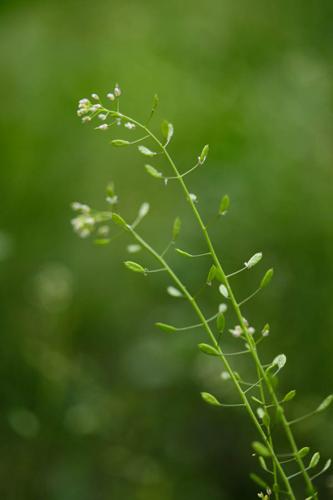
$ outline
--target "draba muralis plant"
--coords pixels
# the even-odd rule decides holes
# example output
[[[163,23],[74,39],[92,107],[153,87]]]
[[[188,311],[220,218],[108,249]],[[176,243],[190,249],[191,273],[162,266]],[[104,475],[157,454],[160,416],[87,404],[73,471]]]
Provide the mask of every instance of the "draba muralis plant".
[[[118,84],[106,97],[110,105],[104,105],[97,94],[79,101],[77,113],[84,123],[91,122],[95,119],[101,123],[94,128],[100,131],[115,131],[111,143],[115,147],[134,146],[149,163],[144,166],[147,173],[157,182],[168,186],[169,181],[178,183],[202,235],[207,251],[199,254],[190,253],[175,246],[181,229],[181,220],[178,216],[173,224],[171,241],[161,253],[139,234],[137,228],[149,211],[149,205],[146,201],[140,208],[134,222],[129,223],[119,214],[118,199],[112,183],[107,188],[107,210],[95,210],[84,204],[76,202],[71,205],[77,216],[71,220],[75,232],[82,238],[92,236],[96,244],[105,245],[111,241],[110,225],[115,224],[120,230],[128,233],[135,241],[126,248],[131,254],[143,248],[156,259],[157,269],[148,269],[140,263],[130,260],[123,262],[128,269],[143,276],[158,272],[165,272],[172,283],[167,288],[167,293],[173,297],[186,299],[198,318],[198,324],[180,327],[159,322],[155,326],[167,333],[201,328],[207,333],[208,343],[199,343],[198,347],[202,354],[218,358],[224,366],[223,377],[233,383],[237,397],[234,403],[223,403],[211,393],[201,392],[203,401],[218,408],[242,407],[255,427],[258,437],[252,444],[252,450],[263,472],[249,475],[260,488],[259,499],[319,499],[313,480],[328,469],[331,463],[330,459],[318,470],[320,455],[317,451],[311,454],[308,446],[299,447],[294,437],[293,426],[302,420],[325,410],[333,400],[333,395],[329,395],[314,411],[291,420],[286,416],[285,405],[295,397],[296,391],[292,389],[282,396],[277,391],[276,379],[286,363],[286,356],[280,353],[269,363],[262,361],[257,347],[269,336],[270,327],[267,323],[259,333],[249,324],[242,312],[242,306],[268,285],[273,277],[273,269],[268,269],[264,274],[258,288],[246,298],[240,301],[235,295],[231,282],[239,273],[248,271],[262,260],[262,253],[256,253],[238,270],[231,273],[226,272],[216,251],[206,225],[198,207],[197,197],[189,189],[186,181],[189,174],[206,162],[209,150],[208,145],[204,146],[193,167],[181,173],[169,151],[169,145],[174,133],[174,125],[164,120],[158,135],[149,126],[160,100],[155,95],[148,119],[143,123],[119,111],[121,90]],[[194,295],[169,263],[168,255],[172,250],[187,260],[205,257],[211,262],[207,265],[207,286],[217,286],[225,303],[216,305],[216,314],[208,318]],[[236,352],[225,352],[222,335],[227,323],[227,304],[233,309],[239,323],[235,326],[228,325],[228,332],[237,339],[241,346]],[[255,382],[246,382],[234,367],[239,356],[251,356],[256,377]],[[289,449],[280,449],[273,432],[278,426],[283,429]],[[223,195],[217,212],[222,217],[227,213],[230,201],[228,195]],[[123,127],[138,135],[134,140],[126,140],[117,136]],[[163,163],[163,170],[169,169],[167,176],[156,167],[156,160]],[[300,488],[300,478],[303,485],[301,496],[295,492],[295,485]]]

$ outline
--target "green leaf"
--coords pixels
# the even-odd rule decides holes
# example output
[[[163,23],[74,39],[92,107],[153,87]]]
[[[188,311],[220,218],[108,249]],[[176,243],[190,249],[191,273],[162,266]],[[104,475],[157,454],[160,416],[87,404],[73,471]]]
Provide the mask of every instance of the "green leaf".
[[[161,172],[160,172],[154,167],[150,165],[146,164],[145,167],[146,170],[148,174],[155,178],[162,178],[163,176]]]
[[[282,402],[286,402],[291,400],[295,397],[296,393],[296,390],[292,390],[288,392],[284,397],[282,401]]]
[[[113,222],[120,226],[124,229],[127,230],[129,229],[127,224],[123,218],[118,214],[116,213],[112,213],[112,217],[111,217]]]
[[[270,457],[271,455],[271,454],[267,447],[260,442],[259,441],[255,441],[252,443],[252,447],[257,454],[264,457]]]
[[[210,269],[207,278],[206,283],[210,285],[214,279],[215,278],[217,269],[215,265],[213,264]]]
[[[249,269],[253,267],[262,259],[262,255],[264,255],[260,252],[255,254],[249,259],[249,261],[245,263],[245,267],[246,266],[248,270]]]
[[[202,164],[205,162],[209,151],[209,144],[205,145],[198,159],[199,163]]]
[[[278,366],[279,369],[281,369],[285,366],[287,359],[285,355],[283,354],[279,354],[281,355],[276,356],[273,361],[273,366]]]
[[[273,268],[272,268],[268,270],[267,271],[262,279],[260,283],[260,288],[263,288],[267,286],[270,282],[273,276],[274,272]]]
[[[173,225],[172,234],[172,238],[174,242],[177,238],[180,232],[181,228],[181,219],[177,216],[174,221]]]
[[[216,397],[211,394],[207,392],[201,392],[201,396],[204,401],[209,404],[215,406],[222,406],[220,402],[218,401]]]
[[[230,205],[230,199],[228,195],[227,194],[222,197],[219,208],[219,215],[225,215]]]
[[[157,153],[152,151],[148,148],[142,145],[139,145],[138,148],[139,152],[144,155],[150,157],[152,157],[156,155]]]
[[[223,313],[221,312],[219,312],[217,316],[216,322],[217,330],[222,333],[224,329],[225,325],[225,317]]]
[[[135,262],[131,261],[125,261],[124,264],[127,268],[134,272],[136,272],[140,273],[145,274],[145,268],[143,267],[139,264]]]
[[[310,449],[309,447],[304,447],[300,449],[297,453],[297,455],[301,458],[303,458],[309,453]]]
[[[316,412],[321,412],[325,410],[329,407],[333,400],[333,396],[332,394],[328,396],[324,399],[324,400],[318,407],[316,410]]]
[[[130,142],[126,140],[116,139],[117,140],[112,140],[111,143],[113,146],[118,147],[128,146],[130,143]]]
[[[309,468],[313,468],[317,466],[319,462],[320,458],[320,454],[319,452],[315,452],[312,457],[309,464]]]
[[[222,283],[219,287],[219,290],[222,295],[226,298],[228,298],[228,296],[229,296],[227,287],[223,284]]]
[[[164,323],[158,322],[154,324],[156,325],[155,326],[159,328],[164,331],[169,332],[173,332],[177,331],[177,328],[176,328],[171,325],[166,324]]]
[[[161,125],[162,134],[165,139],[166,139],[166,144],[164,145],[168,145],[169,144],[174,133],[174,128],[172,124],[166,120],[164,120]]]
[[[215,356],[219,356],[220,354],[217,350],[217,349],[210,345],[205,343],[200,343],[199,345],[198,343],[198,348],[204,353],[208,355]]]
[[[269,487],[268,484],[257,475],[255,473],[251,473],[250,476],[250,477],[252,480],[254,482],[261,487],[261,488],[266,489]]]

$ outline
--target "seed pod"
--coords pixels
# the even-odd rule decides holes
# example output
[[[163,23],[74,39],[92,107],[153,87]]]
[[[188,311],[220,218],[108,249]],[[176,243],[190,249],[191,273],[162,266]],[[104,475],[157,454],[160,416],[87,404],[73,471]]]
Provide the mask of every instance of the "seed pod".
[[[154,324],[156,325],[155,326],[159,328],[164,331],[169,332],[173,332],[177,331],[177,328],[176,328],[171,325],[166,324],[164,323],[158,322]]]
[[[229,207],[230,203],[230,199],[228,195],[226,193],[221,200],[219,210],[219,215],[225,215]]]
[[[154,167],[150,165],[146,164],[145,167],[147,173],[153,177],[157,178],[161,178],[162,177],[162,173],[160,172]]]
[[[199,345],[198,343],[198,348],[204,353],[208,355],[215,356],[219,356],[219,352],[212,346],[208,344],[204,343],[200,343]]]
[[[150,157],[152,157],[156,155],[157,153],[152,151],[148,148],[142,145],[139,145],[138,148],[139,152],[144,155]]]
[[[267,270],[265,274],[260,283],[260,287],[261,289],[267,286],[271,280],[273,276],[274,272],[273,268],[272,268],[268,270]]]
[[[126,140],[116,139],[114,140],[112,140],[111,143],[113,146],[118,147],[128,146],[130,143],[130,142]]]
[[[134,272],[136,272],[140,273],[145,274],[145,268],[144,268],[139,264],[135,262],[131,261],[125,261],[124,264],[127,268]]]
[[[271,454],[267,447],[260,442],[259,441],[255,441],[252,443],[252,447],[257,454],[264,457],[270,457],[271,455]]]
[[[222,406],[220,402],[218,401],[216,397],[211,394],[207,392],[201,392],[201,396],[204,401],[208,404],[212,405],[213,406]]]

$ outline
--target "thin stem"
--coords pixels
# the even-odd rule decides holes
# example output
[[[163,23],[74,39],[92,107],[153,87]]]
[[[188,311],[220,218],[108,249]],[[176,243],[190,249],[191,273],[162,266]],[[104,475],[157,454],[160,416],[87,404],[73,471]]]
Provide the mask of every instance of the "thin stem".
[[[243,403],[258,432],[268,448],[272,457],[289,493],[290,497],[294,500],[296,500],[296,498],[286,475],[269,441],[258,420],[246,395],[237,379],[234,371],[224,355],[222,350],[217,341],[206,319],[197,303],[186,287],[163,258],[131,227],[129,225],[128,228],[136,240],[164,266],[170,276],[183,294],[188,300],[199,318],[217,352],[232,380]]]
[[[247,269],[247,268],[245,265],[244,267],[230,274],[226,275],[228,279],[229,278],[230,278],[237,275],[243,271]]]

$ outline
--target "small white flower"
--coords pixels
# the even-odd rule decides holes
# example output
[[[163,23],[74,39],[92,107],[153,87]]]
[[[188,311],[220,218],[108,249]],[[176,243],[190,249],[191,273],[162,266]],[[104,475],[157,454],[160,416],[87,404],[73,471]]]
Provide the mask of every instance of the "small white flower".
[[[110,205],[114,205],[118,203],[118,196],[116,195],[112,196],[110,196],[106,197],[106,202],[110,204]]]
[[[240,325],[236,325],[233,329],[229,329],[229,331],[235,338],[239,338],[242,335],[243,331]]]
[[[82,238],[86,238],[87,237],[91,234],[94,228],[95,223],[95,219],[89,215],[81,213],[83,214],[79,215],[71,220],[71,223],[75,232]]]
[[[218,307],[219,313],[225,313],[227,309],[227,305],[224,303],[220,303]]]
[[[118,84],[117,83],[114,89],[114,94],[117,98],[118,97],[121,95],[121,90]]]
[[[109,227],[106,225],[102,225],[104,226],[99,227],[98,232],[99,235],[103,236],[107,236],[109,233]]]
[[[106,124],[102,124],[97,127],[95,128],[98,130],[106,130],[108,129],[108,125]]]
[[[79,106],[81,107],[86,106],[90,104],[90,101],[86,98],[84,98],[79,101]]]
[[[127,247],[127,251],[130,253],[135,253],[141,250],[141,246],[137,244],[129,244]]]
[[[255,332],[255,328],[250,326],[247,330],[250,335],[253,335]]]
[[[117,126],[120,126],[121,124],[121,118],[117,118],[116,121]]]
[[[90,96],[95,100],[99,100],[99,98],[98,94],[94,93]]]
[[[98,115],[98,118],[103,121],[104,120],[107,118],[107,115],[102,113]]]
[[[91,106],[90,110],[91,112],[95,112],[102,107],[101,106],[100,104],[95,104]]]
[[[115,99],[115,95],[112,93],[108,93],[107,96],[108,99],[112,101],[116,100]]]
[[[223,380],[225,381],[230,379],[231,378],[229,373],[227,371],[223,371],[221,374],[222,381]]]
[[[135,124],[134,124],[130,122],[126,122],[124,126],[128,129],[130,130],[135,128]]]
[[[91,121],[91,117],[89,116],[84,116],[82,119],[82,123],[86,123]]]
[[[197,202],[197,197],[194,193],[190,193],[189,196],[191,200],[191,201],[196,202]]]
[[[74,202],[71,204],[71,208],[75,211],[81,211],[81,212],[86,214],[90,213],[90,209],[91,210],[89,206],[85,204],[83,204],[79,202]]]

